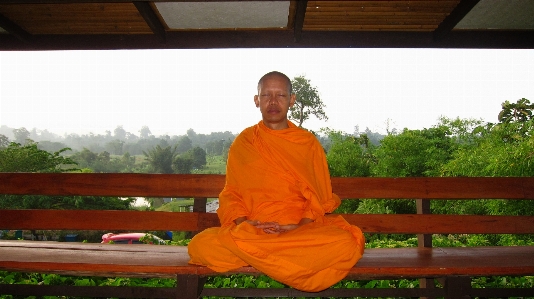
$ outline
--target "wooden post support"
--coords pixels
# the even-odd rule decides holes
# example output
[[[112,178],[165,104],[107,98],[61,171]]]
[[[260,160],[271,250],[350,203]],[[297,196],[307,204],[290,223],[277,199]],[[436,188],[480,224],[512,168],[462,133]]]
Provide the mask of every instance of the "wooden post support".
[[[195,197],[194,199],[193,208],[193,212],[202,213],[206,213],[207,207],[206,209],[207,202],[207,198],[205,197]],[[201,231],[192,231],[194,232],[189,232],[187,235],[188,238],[192,238],[193,237],[198,233]]]
[[[426,199],[416,199],[417,214],[431,214],[430,205],[430,200]],[[418,247],[432,247],[432,235],[430,234],[418,234]]]
[[[194,200],[193,208],[193,212],[206,213],[206,210],[207,198],[203,197],[195,197]]]
[[[444,299],[461,299],[470,298],[469,294],[471,289],[471,278],[466,276],[450,276],[452,277],[447,277],[445,283],[444,287],[445,291]]]
[[[186,299],[194,299],[199,298],[204,286],[205,279],[201,278],[197,275],[189,275],[185,274],[183,275],[177,275],[177,279],[176,294],[175,298],[177,299],[181,298]]]
[[[417,199],[416,202],[417,214],[431,214],[430,205],[430,200],[426,199]],[[432,235],[428,234],[418,234],[418,247],[428,248],[432,247]],[[435,288],[434,279],[426,278],[419,278],[419,288]],[[425,299],[431,299],[434,297],[422,297]]]

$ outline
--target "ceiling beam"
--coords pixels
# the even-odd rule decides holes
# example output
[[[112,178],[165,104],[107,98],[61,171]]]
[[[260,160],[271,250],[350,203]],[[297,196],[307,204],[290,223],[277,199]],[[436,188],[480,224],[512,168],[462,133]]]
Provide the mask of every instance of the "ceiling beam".
[[[7,18],[1,14],[0,15],[0,27],[1,27],[10,34],[14,36],[20,40],[26,43],[30,43],[32,40],[32,35]]]
[[[294,29],[294,36],[295,42],[300,42],[302,34],[302,31],[304,23],[306,10],[308,2],[308,0],[297,0],[296,3]]]
[[[59,4],[82,3],[121,3],[144,2],[222,2],[232,2],[255,1],[264,1],[262,0],[0,0],[1,4]],[[273,1],[290,1],[288,0],[270,0]]]
[[[440,24],[434,31],[433,35],[433,39],[437,41],[445,37],[452,32],[453,28],[470,12],[472,8],[478,4],[479,0],[461,0],[460,2],[453,10]]]
[[[534,49],[534,31],[463,31],[457,30],[450,32],[447,38],[435,41],[432,32],[362,32],[340,31],[303,31],[300,42],[295,44],[293,30],[270,30],[215,31],[170,31],[166,33],[167,40],[166,44],[158,43],[158,36],[145,34],[131,35],[118,34],[114,35],[33,35],[31,44],[21,42],[11,35],[5,34],[0,36],[0,51],[19,50],[41,51],[46,50],[101,50],[124,49],[201,49],[224,48],[450,48],[505,49]]]
[[[151,6],[151,4],[147,2],[137,1],[133,1],[134,4],[139,12],[154,34],[159,38],[160,42],[165,43],[166,41],[166,32],[164,27],[161,23],[158,17]]]

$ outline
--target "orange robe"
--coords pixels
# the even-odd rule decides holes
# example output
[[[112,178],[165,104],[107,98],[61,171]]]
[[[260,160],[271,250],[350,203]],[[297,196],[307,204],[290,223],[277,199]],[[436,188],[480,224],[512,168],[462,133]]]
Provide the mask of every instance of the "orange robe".
[[[237,136],[230,149],[227,165],[226,184],[219,197],[219,207],[217,211],[222,227],[210,228],[196,235],[189,244],[190,263],[205,266],[221,273],[250,265],[276,280],[300,290],[314,292],[323,290],[342,280],[361,257],[364,249],[364,238],[360,229],[347,223],[342,217],[325,217],[325,213],[331,213],[340,203],[339,197],[333,193],[324,151],[315,136],[289,122],[289,129],[271,130],[260,121],[257,125],[246,129]],[[246,222],[236,225],[233,220],[242,216],[263,222],[275,221],[281,224],[297,224],[303,218],[311,218],[313,222],[284,233],[268,234]]]

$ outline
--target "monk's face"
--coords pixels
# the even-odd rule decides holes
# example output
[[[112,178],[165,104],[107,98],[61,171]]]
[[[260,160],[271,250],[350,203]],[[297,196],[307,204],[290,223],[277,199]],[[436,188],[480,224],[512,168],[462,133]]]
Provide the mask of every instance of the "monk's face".
[[[268,127],[275,130],[284,129],[288,127],[287,122],[287,116],[289,108],[292,107],[295,101],[295,95],[290,93],[287,81],[282,77],[277,75],[273,75],[265,78],[259,86],[258,93],[254,98],[254,102],[261,112],[264,124]]]

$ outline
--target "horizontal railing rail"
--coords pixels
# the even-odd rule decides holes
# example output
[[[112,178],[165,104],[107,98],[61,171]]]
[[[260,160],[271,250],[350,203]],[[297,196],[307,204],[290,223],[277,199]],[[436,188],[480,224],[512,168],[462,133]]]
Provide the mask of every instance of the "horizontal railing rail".
[[[225,175],[135,174],[84,174],[70,173],[52,174],[30,173],[0,173],[0,194],[31,195],[108,196],[165,197],[195,197],[195,206],[205,205],[205,197],[217,197],[224,186]],[[520,200],[534,199],[534,178],[504,178],[332,178],[333,191],[343,198],[361,198],[378,199],[382,198],[403,199],[481,199],[498,198]],[[215,213],[197,213],[205,211],[201,207],[192,212],[177,212],[173,213],[161,212],[78,210],[0,210],[0,227],[4,229],[77,230],[163,230],[200,231],[206,228],[221,225]],[[368,214],[350,214],[344,216],[349,223],[359,226],[366,233],[404,233],[408,234],[457,233],[466,233],[521,234],[534,233],[534,216],[451,215],[407,214],[400,215]]]
[[[0,225],[1,229],[24,230],[129,230],[138,231],[142,230],[159,231],[200,231],[207,228],[221,225],[216,213],[178,212],[130,211],[76,210],[0,210]],[[350,223],[358,226],[365,232],[371,233],[398,234],[431,234],[435,233],[446,234],[521,234],[534,233],[534,216],[495,216],[461,215],[411,214],[344,214],[343,217]],[[333,213],[330,217],[336,217]]]
[[[161,197],[201,197],[216,198],[224,187],[225,181],[225,175],[197,174],[128,174],[108,173],[104,174],[56,173],[0,173],[0,194],[37,195],[66,195],[111,196]],[[355,177],[347,178],[333,177],[332,186],[334,192],[344,199],[348,198],[425,199],[534,199],[534,177],[484,177],[468,178],[464,177],[414,178],[365,178]]]

